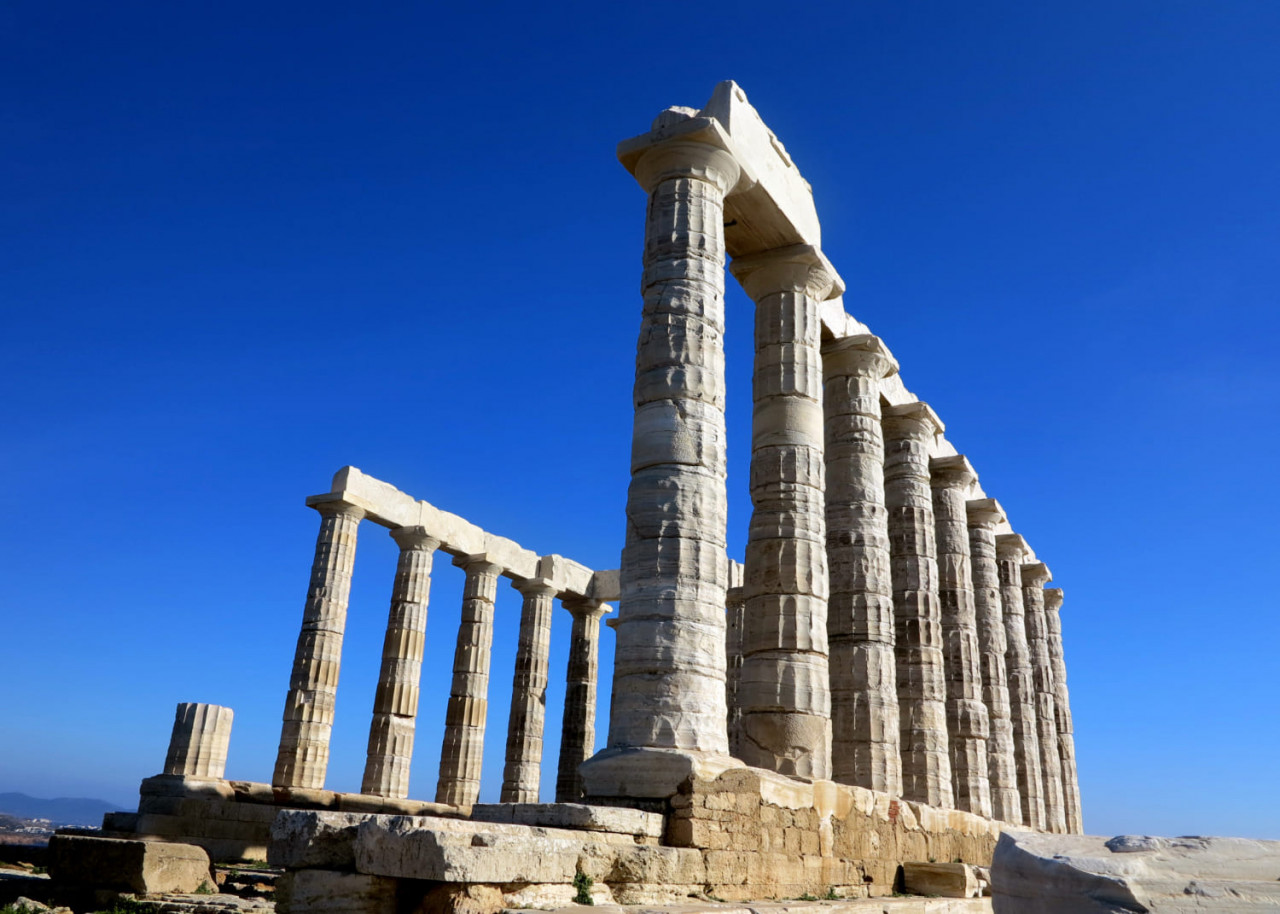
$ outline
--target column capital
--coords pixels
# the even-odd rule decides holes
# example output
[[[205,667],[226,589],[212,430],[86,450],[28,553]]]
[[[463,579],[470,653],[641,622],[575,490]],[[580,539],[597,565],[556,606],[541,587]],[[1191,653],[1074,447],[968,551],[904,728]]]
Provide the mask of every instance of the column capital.
[[[1052,575],[1047,565],[1042,562],[1021,564],[1021,579],[1024,587],[1039,588],[1052,580]]]
[[[592,618],[600,618],[611,612],[612,608],[606,603],[588,598],[574,597],[561,598],[561,605],[575,617]]]
[[[1063,590],[1060,588],[1045,588],[1045,606],[1046,610],[1057,612],[1060,611],[1063,601]]]
[[[316,510],[323,516],[342,516],[349,517],[355,520],[362,520],[367,514],[366,508],[346,499],[339,493],[327,493],[319,495],[311,496],[306,499],[307,506]]]
[[[541,577],[536,577],[525,579],[517,579],[512,581],[513,588],[525,596],[542,595],[549,595],[554,596],[558,594],[558,589],[549,578]]]
[[[1006,520],[1006,515],[1002,507],[996,499],[992,498],[968,499],[966,506],[969,526],[977,526],[996,525]]]
[[[436,549],[441,545],[441,541],[428,533],[425,527],[419,526],[404,526],[391,529],[388,534],[399,546],[402,551],[417,551],[430,552]]]
[[[488,575],[499,575],[505,570],[501,564],[494,562],[488,553],[477,553],[479,554],[461,555],[455,556],[452,561],[455,566],[461,568],[469,574]]]
[[[967,487],[977,482],[977,475],[970,463],[964,455],[931,458],[929,462],[930,477],[931,485],[936,488],[946,488]]]
[[[641,151],[633,158],[624,160],[624,164],[647,193],[652,193],[661,182],[673,178],[689,178],[704,181],[716,187],[725,196],[736,188],[742,175],[741,166],[730,152],[716,145],[685,136],[677,136],[659,140]]]
[[[921,401],[914,401],[909,403],[885,406],[882,410],[882,416],[886,425],[892,424],[900,429],[903,437],[935,437],[946,430],[942,421],[928,404]]]
[[[996,535],[996,543],[997,555],[1002,558],[1012,558],[1018,561],[1030,552],[1030,548],[1023,537],[1018,534],[1011,533]]]
[[[871,334],[861,334],[823,342],[821,349],[825,376],[829,378],[845,376],[867,377],[879,380],[897,374],[900,366],[888,348],[879,337]]]
[[[811,298],[821,301],[841,295],[844,290],[844,284],[827,258],[816,246],[805,244],[794,244],[733,258],[728,268],[754,302],[771,294],[788,292],[805,294]]]

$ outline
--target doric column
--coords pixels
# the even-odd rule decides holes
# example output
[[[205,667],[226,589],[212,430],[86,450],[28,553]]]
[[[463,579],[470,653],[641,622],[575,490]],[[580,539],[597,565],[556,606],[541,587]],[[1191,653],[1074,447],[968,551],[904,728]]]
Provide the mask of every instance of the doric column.
[[[504,803],[538,803],[548,678],[552,613],[556,590],[547,579],[535,578],[514,584],[523,597],[508,730],[506,762],[500,800]]]
[[[741,587],[732,587],[726,592],[726,693],[728,738],[730,754],[736,758],[742,750],[742,713],[739,697],[743,656],[744,614],[745,606]]]
[[[309,505],[321,513],[321,524],[283,718],[282,733],[272,781],[273,786],[318,789],[324,786],[344,633],[359,522],[365,515],[364,509],[336,498],[308,500]]]
[[[467,808],[476,803],[479,795],[487,705],[487,699],[497,580],[502,568],[483,555],[455,557],[454,563],[466,571],[461,620],[458,633],[451,692],[447,707],[437,789],[436,802]]]
[[[745,605],[743,656],[739,697],[742,713],[742,760],[751,765],[788,775],[819,779],[831,777],[831,733],[827,630],[827,584],[820,305],[836,283],[835,271],[814,246],[795,245],[735,259],[729,267],[756,305],[752,445],[749,479],[753,509],[745,552],[743,589]]]
[[[361,792],[379,796],[405,798],[408,794],[424,647],[433,556],[439,542],[418,525],[393,529],[390,534],[400,548],[390,605]]]
[[[594,600],[564,598],[561,603],[573,617],[569,658],[567,666],[565,702],[556,790],[556,802],[579,802],[583,796],[583,780],[578,768],[594,751],[600,619],[611,610],[609,606]]]
[[[1037,725],[1035,690],[1026,630],[1021,574],[1022,560],[1029,550],[1023,538],[1016,534],[996,535],[996,549],[1007,643],[1006,660],[1019,793],[1022,806],[1022,824],[1032,829],[1043,831],[1046,827],[1043,779]]]
[[[888,524],[884,488],[884,439],[881,424],[880,382],[898,371],[898,364],[878,337],[863,334],[823,344],[825,430],[827,550],[830,578],[828,613],[833,742],[831,775],[835,780],[900,796],[902,785],[892,583]]]
[[[1058,749],[1061,757],[1064,799],[1068,833],[1083,834],[1082,811],[1074,743],[1073,726],[1066,680],[1066,670],[1063,646],[1060,612],[1063,600],[1063,591],[1059,588],[1047,588],[1044,593],[1049,651],[1054,674],[1056,723],[1058,728]]]
[[[1066,834],[1067,826],[1056,716],[1056,691],[1049,645],[1043,586],[1053,579],[1045,563],[1024,563],[1021,568],[1025,617],[1036,702],[1037,726],[1044,791],[1047,831]]]
[[[945,703],[946,693],[936,552],[935,527],[929,469],[929,450],[943,427],[935,413],[923,402],[884,407],[885,459],[885,496],[888,515],[894,600],[896,673],[899,699],[903,790],[903,798],[946,809],[954,806]]]
[[[728,758],[725,697],[726,479],[724,372],[724,197],[738,182],[740,167],[725,150],[689,139],[664,140],[660,129],[634,166],[634,175],[649,194],[642,283],[643,309],[636,364],[635,407],[625,543],[621,557],[619,611],[608,747],[587,768],[587,789],[599,796],[668,796],[689,773],[689,750]]]
[[[176,708],[174,725],[163,771],[164,775],[175,775],[203,778],[224,778],[234,712],[230,708],[202,703],[179,703]]]
[[[1004,512],[994,499],[984,498],[966,502],[968,520],[975,605],[978,627],[983,698],[988,712],[990,734],[987,744],[988,771],[992,800],[992,815],[998,820],[1012,824],[1023,824],[1023,814],[1019,791],[1006,662],[1007,640],[996,556],[995,527],[1005,520]]]
[[[989,818],[992,812],[987,760],[988,716],[982,693],[979,644],[966,505],[968,491],[978,478],[964,456],[950,456],[931,459],[930,469],[936,530],[940,598],[947,694],[946,711],[956,808]]]

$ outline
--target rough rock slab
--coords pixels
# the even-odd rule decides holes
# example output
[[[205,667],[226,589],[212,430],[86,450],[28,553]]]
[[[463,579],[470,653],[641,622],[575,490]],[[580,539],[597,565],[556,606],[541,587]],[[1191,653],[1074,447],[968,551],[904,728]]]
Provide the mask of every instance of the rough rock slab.
[[[991,899],[967,899],[886,897],[869,899],[855,899],[815,902],[761,902],[727,903],[706,902],[663,905],[596,905],[591,914],[992,914]],[[582,907],[568,907],[557,910],[554,914],[582,914]],[[507,910],[502,914],[522,914],[517,910]]]
[[[50,841],[49,868],[52,879],[60,888],[110,890],[147,894],[166,893],[191,893],[207,882],[212,883],[209,855],[202,848],[186,844],[63,835],[54,835]]]
[[[1233,838],[1121,836],[1109,839],[1104,837],[1005,832],[997,845],[991,870],[995,914],[1114,914],[1118,912],[1150,912],[1154,914],[1181,914],[1208,910],[1245,914],[1280,909],[1280,842]]]
[[[903,862],[903,884],[906,891],[911,894],[955,898],[975,898],[981,896],[979,880],[974,866],[960,863]]]
[[[478,804],[472,808],[472,819],[480,822],[503,823],[614,833],[656,838],[660,838],[663,832],[664,823],[662,815],[634,809],[567,803],[541,804],[501,803],[497,804]]]

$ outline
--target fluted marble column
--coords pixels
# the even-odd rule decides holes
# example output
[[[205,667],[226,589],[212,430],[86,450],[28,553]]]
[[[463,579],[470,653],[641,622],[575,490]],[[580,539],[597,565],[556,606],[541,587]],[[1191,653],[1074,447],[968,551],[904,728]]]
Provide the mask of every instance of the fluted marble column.
[[[400,548],[384,642],[380,673],[376,692],[361,793],[379,796],[407,798],[413,751],[433,558],[439,542],[419,526],[394,528],[390,533]]]
[[[988,711],[983,700],[979,641],[966,507],[967,493],[978,477],[964,456],[951,456],[931,459],[930,469],[936,530],[947,700],[946,710],[956,808],[989,818],[992,814],[987,758],[989,727]]]
[[[828,626],[832,712],[832,777],[837,781],[899,796],[902,788],[893,601],[888,524],[884,493],[884,440],[881,424],[880,383],[897,372],[898,364],[877,336],[859,335],[825,343],[822,348],[824,376],[827,548],[830,579]]]
[[[1006,659],[1019,793],[1022,806],[1022,824],[1032,829],[1043,831],[1046,827],[1043,778],[1037,724],[1035,690],[1026,629],[1021,572],[1022,559],[1029,551],[1023,538],[1016,534],[996,535],[996,546],[1007,646]]]
[[[556,590],[546,579],[536,578],[517,583],[515,587],[523,596],[508,729],[506,759],[500,801],[504,803],[538,803],[550,652],[551,620]]]
[[[726,685],[727,723],[730,754],[737,758],[741,751],[742,733],[742,713],[738,694],[740,685],[743,654],[744,614],[745,610],[741,587],[732,587],[727,591],[726,604]]]
[[[1036,702],[1037,726],[1044,790],[1047,831],[1066,834],[1067,826],[1056,716],[1056,692],[1053,667],[1050,655],[1043,586],[1053,579],[1045,563],[1024,563],[1021,567],[1024,607]]]
[[[284,712],[280,743],[272,779],[273,786],[323,789],[329,756],[329,748],[358,528],[365,513],[361,507],[334,498],[308,501],[321,515],[321,523]]]
[[[885,495],[888,517],[894,602],[896,674],[899,699],[903,789],[902,797],[945,809],[954,806],[945,703],[946,695],[934,517],[929,469],[929,449],[944,426],[930,407],[920,402],[885,407],[882,414],[885,439]]]
[[[175,718],[163,773],[169,775],[220,779],[224,777],[234,712],[231,708],[201,703],[181,703],[176,706]]]
[[[724,374],[724,196],[737,184],[740,168],[727,152],[699,141],[658,139],[658,134],[633,169],[637,179],[649,194],[642,285],[644,302],[636,362],[635,409],[625,543],[621,563],[621,590],[608,747],[587,766],[586,786],[595,796],[669,796],[688,773],[687,750],[728,758],[725,697],[726,477]]]
[[[735,259],[730,268],[756,305],[752,445],[749,480],[753,508],[744,560],[745,623],[739,700],[742,712],[742,760],[749,765],[805,778],[826,779],[831,773],[831,735],[827,629],[827,583],[820,307],[837,279],[821,252],[809,245],[795,245]]]
[[[1044,593],[1049,651],[1053,667],[1056,702],[1055,711],[1058,730],[1058,746],[1062,765],[1063,787],[1067,829],[1071,834],[1083,834],[1082,810],[1075,753],[1073,727],[1067,685],[1060,613],[1063,600],[1063,591],[1059,588],[1047,588]]]
[[[598,644],[601,618],[611,610],[609,606],[593,600],[564,598],[561,603],[573,618],[569,659],[567,665],[565,703],[556,788],[556,802],[580,802],[584,792],[583,781],[579,767],[594,751],[598,671]]]
[[[1024,821],[1019,791],[1006,662],[1007,640],[996,556],[995,528],[1006,519],[1003,510],[993,498],[969,500],[966,504],[968,520],[975,605],[978,627],[983,699],[988,711],[989,735],[987,746],[988,770],[992,801],[992,814],[996,819],[1016,825]]]
[[[461,620],[458,633],[450,698],[447,706],[436,802],[467,808],[477,802],[479,794],[487,710],[487,698],[497,581],[502,568],[483,555],[455,557],[454,563],[466,571]]]

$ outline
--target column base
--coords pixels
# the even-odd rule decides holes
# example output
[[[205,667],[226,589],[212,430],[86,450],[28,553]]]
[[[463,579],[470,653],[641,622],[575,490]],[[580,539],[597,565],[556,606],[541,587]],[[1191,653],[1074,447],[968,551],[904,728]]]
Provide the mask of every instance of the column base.
[[[726,770],[746,767],[744,763],[727,755],[691,750],[637,747],[633,748],[606,748],[580,765],[587,802],[595,798],[625,798],[663,800],[675,795],[684,781],[693,776],[703,779],[713,780]]]

